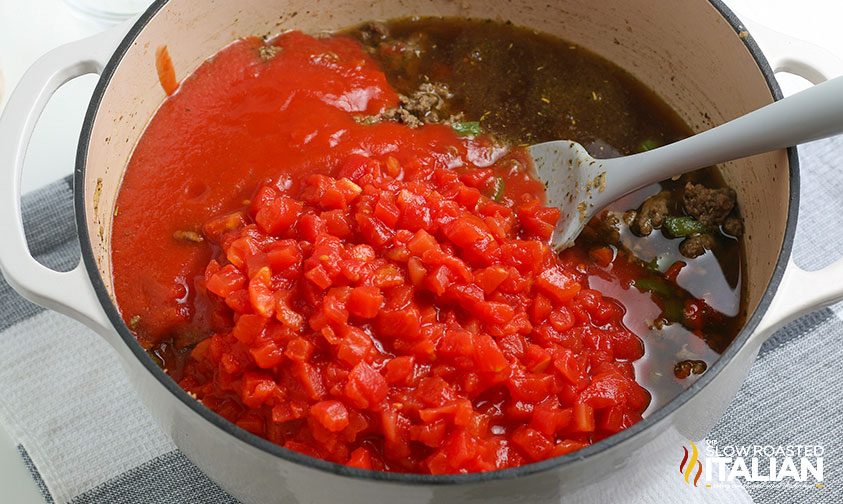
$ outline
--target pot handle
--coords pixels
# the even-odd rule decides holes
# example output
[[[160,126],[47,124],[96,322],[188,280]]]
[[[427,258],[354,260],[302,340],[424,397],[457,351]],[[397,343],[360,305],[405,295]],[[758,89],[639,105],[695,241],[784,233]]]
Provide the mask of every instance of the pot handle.
[[[109,330],[110,323],[99,302],[83,262],[68,272],[57,272],[38,263],[30,253],[23,228],[21,210],[21,177],[26,151],[35,125],[51,96],[64,84],[74,78],[91,73],[100,74],[126,31],[126,25],[61,46],[43,55],[27,70],[10,96],[0,118],[0,212],[0,233],[4,237],[0,248],[0,269],[8,284],[25,298],[44,307],[70,316],[101,332]]]
[[[801,316],[843,300],[843,258],[818,271],[807,271],[797,266],[791,258],[787,264],[779,287],[770,307],[758,327],[753,338],[762,341],[769,337],[779,328]],[[818,84],[843,74],[843,59],[830,51],[805,41],[791,37],[750,20],[746,20],[746,25],[768,59],[771,66],[776,73],[785,72],[800,76],[814,84]]]
[[[802,316],[843,300],[843,259],[839,259],[825,268],[815,271],[806,271],[795,264],[791,258],[788,263],[781,281],[770,307],[755,332],[755,337],[763,341],[784,325]]]
[[[806,41],[790,36],[747,18],[743,16],[744,24],[767,58],[772,70],[777,73],[781,72],[793,74],[802,77],[815,85],[843,74],[843,59],[829,50]]]

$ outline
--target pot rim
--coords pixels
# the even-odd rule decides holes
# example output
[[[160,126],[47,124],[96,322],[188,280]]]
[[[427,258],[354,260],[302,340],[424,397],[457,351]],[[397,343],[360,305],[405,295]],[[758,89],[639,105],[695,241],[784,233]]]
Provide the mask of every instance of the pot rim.
[[[87,154],[94,122],[107,87],[127,51],[152,19],[170,0],[156,0],[138,19],[124,37],[104,68],[94,91],[85,116],[78,143],[74,177],[74,201],[76,221],[83,261],[96,294],[108,318],[123,341],[142,365],[172,394],[202,418],[229,435],[269,455],[310,468],[346,477],[403,484],[444,485],[478,483],[522,477],[572,465],[613,448],[655,426],[675,412],[717,376],[743,347],[767,311],[779,286],[790,257],[796,226],[800,195],[799,164],[796,146],[787,149],[790,186],[789,205],[782,247],[770,281],[756,309],[735,339],[715,363],[693,384],[664,406],[634,425],[616,434],[569,454],[517,467],[479,473],[436,475],[374,471],[354,468],[305,455],[282,447],[238,427],[209,409],[192,397],[149,358],[123,320],[116,304],[111,298],[100,275],[88,230],[84,190]],[[741,38],[762,73],[775,102],[783,98],[780,87],[766,58],[751,35]],[[746,28],[722,0],[707,0],[733,28],[738,33],[746,32]]]

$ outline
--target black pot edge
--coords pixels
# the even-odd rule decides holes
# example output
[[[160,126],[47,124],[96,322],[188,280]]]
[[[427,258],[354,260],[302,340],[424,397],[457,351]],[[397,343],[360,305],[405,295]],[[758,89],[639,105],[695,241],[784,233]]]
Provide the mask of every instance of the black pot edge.
[[[567,455],[514,468],[480,473],[444,475],[409,474],[362,470],[310,457],[281,447],[242,429],[213,412],[187,394],[184,390],[150,359],[123,321],[99,274],[87,227],[84,188],[85,165],[94,121],[103,96],[118,65],[137,36],[168,0],[156,0],[130,29],[103,70],[86,113],[79,139],[74,176],[74,204],[82,257],[95,291],[109,319],[125,343],[140,362],[175,396],[204,419],[228,434],[273,456],[311,468],[339,475],[369,480],[409,484],[440,485],[477,483],[521,477],[563,467],[610,449],[637,435],[666,418],[684,404],[715,377],[744,345],[768,309],[782,278],[790,256],[796,227],[800,190],[798,156],[795,146],[788,149],[790,188],[789,207],[783,245],[769,285],[757,308],[737,337],[717,361],[699,380],[669,403],[632,427],[592,445]],[[775,100],[782,99],[781,89],[765,56],[751,35],[744,38],[745,45],[757,63]],[[746,32],[746,28],[732,11],[720,0],[708,0],[732,26],[736,33]]]

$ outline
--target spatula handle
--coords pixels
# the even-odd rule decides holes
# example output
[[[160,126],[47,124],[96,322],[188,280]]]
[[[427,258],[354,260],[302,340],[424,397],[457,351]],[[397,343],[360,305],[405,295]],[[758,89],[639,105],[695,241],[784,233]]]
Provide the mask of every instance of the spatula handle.
[[[624,172],[625,178],[631,175],[639,180],[628,180],[631,186],[640,187],[690,171],[724,162],[833,136],[843,133],[843,77],[838,77],[771,104],[719,126],[685,139],[653,150],[614,160],[607,160],[606,167],[610,172],[615,168]]]

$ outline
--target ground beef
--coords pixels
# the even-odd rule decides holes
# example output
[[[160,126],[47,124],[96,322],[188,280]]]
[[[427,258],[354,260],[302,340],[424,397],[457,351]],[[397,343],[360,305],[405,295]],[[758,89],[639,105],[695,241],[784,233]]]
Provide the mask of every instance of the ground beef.
[[[691,259],[698,257],[714,247],[715,241],[714,237],[709,234],[700,234],[691,236],[682,241],[679,246],[680,253],[684,256]]]
[[[597,222],[597,231],[598,235],[604,243],[612,245],[620,245],[620,220],[615,212],[606,212],[603,217]]]
[[[425,124],[432,124],[453,121],[454,117],[445,118],[440,116],[440,111],[447,100],[453,96],[445,84],[437,83],[424,83],[419,86],[419,89],[409,96],[399,94],[399,106],[385,111],[378,115],[362,117],[357,121],[368,123],[375,123],[384,121],[397,122],[415,128]]]
[[[724,222],[722,226],[724,232],[727,234],[736,238],[740,238],[743,233],[743,223],[741,219],[736,217],[728,217]]]
[[[204,241],[204,239],[202,235],[195,231],[176,230],[173,234],[173,238],[178,241],[187,242],[200,243]]]
[[[424,124],[424,123],[421,119],[405,108],[399,106],[399,107],[387,110],[380,114],[374,122],[380,122],[384,121],[391,122],[397,122],[408,126],[412,128],[416,128]]]
[[[670,191],[663,191],[646,199],[638,210],[633,214],[626,215],[630,228],[637,236],[648,236],[655,229],[660,228],[664,221],[664,218],[670,214],[669,209]]]
[[[270,60],[276,56],[282,49],[281,47],[273,45],[261,45],[258,50],[260,58],[266,61]]]
[[[588,243],[594,243],[621,246],[620,233],[620,226],[621,220],[619,212],[606,211],[591,219],[583,230],[580,236]]]
[[[388,38],[389,34],[389,28],[382,22],[373,21],[367,23],[360,29],[361,37],[365,42],[382,41]]]
[[[722,224],[733,210],[736,203],[736,194],[734,190],[728,187],[720,188],[708,188],[700,184],[695,184],[688,182],[685,187],[683,201],[686,212],[707,226],[713,226]]]

